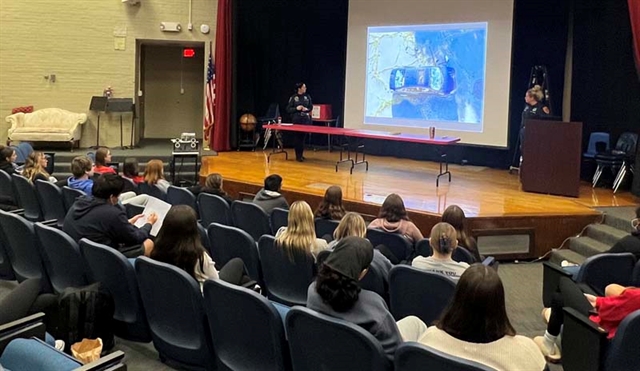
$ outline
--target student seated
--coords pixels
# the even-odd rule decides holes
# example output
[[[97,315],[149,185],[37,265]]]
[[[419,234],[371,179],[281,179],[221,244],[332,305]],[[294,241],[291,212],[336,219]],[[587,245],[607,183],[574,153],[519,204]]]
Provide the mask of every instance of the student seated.
[[[380,229],[390,233],[398,233],[403,235],[412,243],[421,240],[423,237],[421,232],[409,218],[406,211],[402,198],[396,194],[390,194],[385,200],[382,205],[377,219],[373,220],[369,225],[370,228]]]
[[[206,193],[222,197],[230,206],[233,200],[222,188],[223,183],[223,179],[221,175],[217,173],[213,173],[208,175],[205,181],[205,185],[203,186],[197,185],[188,189],[195,195],[202,193]]]
[[[210,279],[215,280],[220,279],[226,282],[254,289],[259,289],[256,284],[246,273],[243,261],[239,258],[230,259],[218,272],[212,259],[201,243],[201,238],[198,230],[196,213],[191,207],[184,205],[177,205],[171,207],[165,217],[161,228],[155,241],[155,246],[150,256],[152,259],[173,265],[185,271],[199,282],[201,289],[205,280]]]
[[[483,258],[481,257],[477,248],[477,243],[475,239],[467,234],[465,229],[466,217],[464,212],[458,205],[451,205],[446,208],[442,215],[442,222],[446,222],[453,226],[456,231],[458,242],[458,246],[464,247],[473,255],[475,262],[482,262]]]
[[[31,183],[35,183],[36,180],[41,180],[49,182],[57,182],[57,179],[51,176],[46,170],[48,163],[48,158],[41,152],[33,151],[27,158],[23,170],[22,175],[28,179]]]
[[[371,244],[368,240],[358,237],[345,237],[340,241],[322,264],[315,281],[309,286],[307,300],[307,307],[318,312],[356,324],[372,334],[380,343],[388,358],[392,361],[396,350],[402,341],[417,341],[426,330],[426,325],[417,317],[409,316],[402,319],[396,323],[385,302],[379,295],[371,291],[361,289],[359,282],[365,275],[372,261],[374,250]]]
[[[431,233],[429,242],[434,254],[428,257],[419,256],[413,259],[412,266],[427,271],[443,275],[457,282],[469,265],[464,262],[456,262],[451,257],[458,243],[455,229],[449,223],[440,222],[433,227]]]
[[[315,225],[312,211],[309,205],[304,201],[296,201],[291,206],[288,216],[288,226],[279,228],[275,236],[275,245],[285,249],[292,261],[295,252],[303,252],[317,257],[318,253],[328,248],[327,240],[316,238]]]
[[[156,186],[165,193],[167,192],[169,187],[172,184],[166,180],[164,176],[164,165],[162,161],[157,159],[149,161],[146,166],[144,173],[144,182],[151,186],[155,185]]]
[[[270,215],[273,209],[277,207],[278,208],[288,209],[289,206],[285,198],[281,195],[282,177],[276,174],[272,174],[265,178],[264,182],[264,186],[255,196],[252,202],[262,208],[266,213]]]
[[[11,147],[3,147],[0,151],[0,170],[5,171],[8,175],[16,174],[20,173],[16,170],[17,166],[15,162],[17,158],[17,154],[15,150]]]
[[[144,182],[144,177],[139,175],[138,162],[137,158],[126,158],[124,162],[123,167],[122,176],[131,180],[136,184],[140,184],[140,183]]]
[[[112,161],[112,157],[109,148],[105,147],[100,147],[95,153],[95,165],[94,172],[101,174],[108,174],[106,173],[116,174],[117,172],[112,168],[106,165]]]
[[[123,208],[118,205],[119,197],[124,187],[124,181],[120,176],[113,174],[104,174],[99,177],[93,185],[92,195],[83,196],[78,198],[66,214],[63,230],[76,241],[85,238],[95,242],[110,246],[120,251],[126,256],[132,258],[142,255],[149,256],[154,245],[149,236],[152,226],[157,220],[155,213],[148,215],[147,219],[148,223],[140,228],[135,227],[134,224],[143,214],[137,215],[128,220]]]
[[[315,212],[315,217],[324,219],[337,220],[341,220],[346,212],[343,206],[342,201],[342,189],[338,186],[332,186],[327,189],[321,202]]]
[[[453,299],[434,326],[429,327],[423,335],[419,338],[418,342],[450,355],[481,363],[499,371],[540,371],[546,368],[546,363],[535,343],[529,338],[517,335],[506,314],[504,287],[495,269],[479,264],[475,264],[465,271],[456,287]]]
[[[560,350],[556,343],[557,338],[560,333],[564,319],[563,307],[570,307],[587,317],[601,327],[608,331],[608,340],[613,338],[619,325],[628,314],[640,309],[640,288],[626,287],[615,284],[608,285],[605,289],[605,297],[598,297],[588,294],[584,294],[577,284],[567,277],[562,277],[559,283],[558,292],[553,296],[551,307],[543,309],[543,316],[548,323],[544,336],[538,336],[533,339],[549,362],[556,363],[561,361],[561,355]]]
[[[80,190],[84,192],[88,195],[92,194],[93,181],[92,178],[94,174],[94,166],[90,158],[86,156],[77,156],[71,162],[71,170],[72,176],[68,178],[67,185],[71,188]]]

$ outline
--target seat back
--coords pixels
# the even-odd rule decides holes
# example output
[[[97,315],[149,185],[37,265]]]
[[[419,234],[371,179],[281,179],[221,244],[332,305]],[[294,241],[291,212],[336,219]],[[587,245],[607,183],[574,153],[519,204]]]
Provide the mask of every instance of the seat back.
[[[234,225],[250,234],[256,241],[263,235],[272,233],[269,216],[261,207],[250,202],[241,201],[235,200],[231,206],[231,212]]]
[[[584,155],[588,157],[594,157],[598,152],[599,147],[605,151],[610,151],[610,137],[609,133],[603,132],[592,132],[589,137],[588,148],[587,146],[587,151]],[[597,143],[603,143],[602,147]]]
[[[207,229],[209,241],[210,250],[212,258],[219,266],[223,266],[230,260],[234,258],[240,258],[244,263],[250,277],[257,282],[262,282],[262,277],[260,265],[260,260],[255,240],[246,232],[238,228],[216,223],[211,223]]]
[[[86,195],[86,193],[80,190],[72,188],[67,186],[63,186],[62,190],[63,200],[65,207],[67,211],[71,208],[75,201],[78,197]]]
[[[621,134],[616,143],[615,149],[623,152],[628,156],[635,155],[636,149],[637,148],[638,134],[630,132],[626,132]]]
[[[123,191],[124,192],[131,191],[137,194],[139,193],[139,190],[137,184],[131,179],[124,176],[122,176],[122,178],[124,181],[125,185]]]
[[[12,174],[12,184],[14,188],[14,192],[17,196],[19,202],[19,206],[24,210],[24,217],[31,221],[38,221],[42,220],[42,213],[38,199],[33,184],[30,183],[27,178],[17,174]]]
[[[277,233],[278,229],[281,227],[287,227],[288,223],[289,210],[284,209],[280,208],[274,208],[270,216],[271,224],[271,228],[273,233]]]
[[[254,291],[227,283],[221,280],[207,280],[204,284],[204,294],[205,308],[209,322],[209,326],[219,364],[225,365],[219,369],[240,370],[270,370],[277,371],[290,369],[287,344],[285,340],[283,322],[278,312],[268,300]]]
[[[430,247],[430,242],[429,238],[424,238],[416,242],[415,247],[416,252],[416,256],[420,255],[418,256],[428,257],[433,255],[433,250],[431,246]]]
[[[172,205],[186,205],[192,207],[197,214],[198,211],[198,207],[196,203],[196,198],[191,191],[185,188],[178,187],[171,185],[168,189],[166,197],[168,203]]]
[[[285,325],[294,371],[322,371],[327,370],[374,371],[391,370],[392,366],[385,354],[379,341],[368,332],[355,324],[319,313],[309,309],[296,306],[289,311],[286,317]]]
[[[264,281],[269,298],[273,300],[289,306],[298,305],[306,305],[306,301],[308,288],[314,278],[314,274],[315,264],[313,256],[304,254],[298,254],[294,256],[294,261],[290,260],[284,250],[275,244],[275,237],[268,235],[264,235],[259,239],[258,246],[261,267]]]
[[[494,369],[485,365],[472,361],[453,356],[435,349],[416,342],[405,342],[398,347],[394,359],[395,371],[411,371],[434,370],[461,371],[494,371]]]
[[[56,228],[50,227],[40,223],[36,223],[34,228],[37,237],[40,244],[44,266],[54,290],[59,293],[69,287],[79,287],[87,285],[89,283],[86,272],[85,263],[80,253],[79,247],[75,241],[64,232]]]
[[[259,121],[265,123],[271,122],[275,123],[277,119],[280,115],[279,106],[277,103],[271,103],[266,111],[264,116],[258,118]]]
[[[11,200],[14,204],[19,205],[14,194],[11,178],[11,176],[4,171],[0,169],[0,197],[1,197],[7,200]]]
[[[157,198],[161,200],[166,201],[167,199],[167,194],[161,189],[155,185],[149,185],[148,183],[144,182],[139,184],[138,183],[138,187],[140,194],[146,194]]]
[[[636,287],[640,287],[640,260],[638,261],[637,261],[632,274],[631,285],[631,286]]]
[[[0,280],[6,280],[11,281],[16,280],[15,274],[14,274],[10,259],[9,260],[8,244],[0,225]]]
[[[636,310],[625,317],[616,330],[616,334],[612,340],[607,352],[605,363],[605,370],[609,371],[618,370],[640,370],[640,358],[638,355],[638,349],[640,349],[640,310]]]
[[[34,224],[15,214],[5,212],[0,209],[0,226],[2,229],[4,239],[6,242],[4,245],[17,280],[21,282],[29,278],[40,278],[45,277],[43,263],[33,225]]]
[[[628,286],[631,280],[634,267],[636,263],[635,256],[631,253],[622,253],[616,254],[604,253],[588,257],[581,267],[576,278],[576,282],[584,283],[590,286],[600,295],[604,295],[604,291],[606,286],[612,283],[616,283],[624,286]]]
[[[390,296],[390,310],[396,320],[401,319],[409,315],[414,315],[421,319],[426,325],[431,325],[433,321],[439,318],[442,312],[452,299],[456,286],[455,282],[439,274],[423,271],[409,266],[401,265],[397,265],[392,268],[389,274]]]
[[[454,250],[452,254],[452,260],[456,261],[457,262],[464,262],[468,264],[472,264],[476,261],[475,260],[472,254],[469,250],[464,247],[460,246],[457,246]]]
[[[214,355],[208,331],[208,325],[204,311],[202,294],[198,282],[182,270],[174,266],[153,260],[146,257],[140,257],[136,259],[135,270],[143,303],[152,335],[154,346],[159,353],[161,358],[166,358],[191,367],[205,367],[215,362]]]
[[[102,287],[106,288],[112,296],[115,305],[114,318],[114,333],[120,337],[135,341],[151,342],[151,334],[142,304],[134,267],[120,252],[108,246],[82,238],[79,243],[81,253],[87,265],[88,272],[92,281],[101,283]]]
[[[35,185],[36,193],[39,199],[43,214],[43,218],[46,220],[57,220],[57,226],[61,229],[66,213],[62,193],[59,187],[50,182],[42,180],[36,180]]]
[[[413,254],[413,244],[406,238],[402,234],[385,232],[384,230],[369,228],[371,229],[367,229],[367,237],[374,247],[380,245],[386,246],[396,257],[400,261],[410,258]]]
[[[315,218],[315,227],[316,235],[319,239],[326,235],[333,236],[334,231],[339,226],[339,221],[321,218]]]
[[[359,282],[362,289],[372,291],[376,293],[382,297],[387,303],[389,302],[388,281],[385,276],[385,272],[381,271],[376,265],[371,265],[367,271],[364,277]]]
[[[205,193],[200,193],[197,198],[197,202],[198,206],[202,225],[206,228],[212,223],[217,223],[225,225],[233,225],[232,220],[230,207],[226,200],[219,196]]]

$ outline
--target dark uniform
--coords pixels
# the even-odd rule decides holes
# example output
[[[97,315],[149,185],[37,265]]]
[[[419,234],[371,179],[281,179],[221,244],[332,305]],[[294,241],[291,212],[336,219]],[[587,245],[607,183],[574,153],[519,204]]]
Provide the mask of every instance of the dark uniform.
[[[311,98],[309,94],[305,93],[306,94],[295,94],[289,98],[286,110],[292,117],[292,123],[297,124],[312,125],[311,114],[313,106]],[[296,160],[300,161],[304,159],[303,157],[305,133],[293,132],[293,142],[296,156]],[[295,108],[300,105],[301,105],[309,111],[299,111]]]
[[[534,105],[525,104],[525,107],[522,113],[521,125],[519,137],[520,141],[520,150],[522,150],[523,143],[525,131],[525,126],[526,120],[530,119],[534,119],[545,116],[548,116],[548,113],[545,112],[543,108],[545,107],[542,103],[538,102]]]

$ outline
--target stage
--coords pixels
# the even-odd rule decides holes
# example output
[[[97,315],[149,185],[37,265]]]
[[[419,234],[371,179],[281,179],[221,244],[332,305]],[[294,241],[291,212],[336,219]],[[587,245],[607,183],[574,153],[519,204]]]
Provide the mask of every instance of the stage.
[[[261,187],[265,176],[276,173],[283,177],[283,193],[290,202],[300,199],[306,200],[314,209],[329,185],[342,186],[345,207],[349,210],[371,215],[377,214],[380,205],[389,193],[397,193],[403,197],[410,216],[426,236],[447,206],[454,204],[459,205],[470,219],[470,229],[474,235],[505,235],[509,233],[525,233],[531,235],[531,246],[528,252],[505,253],[505,258],[535,258],[560,245],[565,238],[579,233],[586,225],[600,220],[601,216],[593,207],[636,205],[636,199],[626,190],[614,195],[611,189],[600,188],[592,189],[590,183],[584,181],[580,189],[580,197],[574,198],[521,192],[518,175],[507,171],[475,166],[450,165],[452,180],[449,184],[445,176],[437,188],[435,180],[439,170],[438,163],[389,157],[367,156],[369,167],[368,171],[361,165],[355,167],[353,174],[349,174],[350,164],[343,164],[335,171],[338,152],[305,150],[306,161],[302,163],[291,160],[286,161],[284,155],[271,156],[271,162],[266,161],[270,150],[254,152],[224,152],[216,156],[203,156],[200,174],[201,180],[213,171],[222,174],[225,188],[232,196],[238,197],[245,193],[256,193]]]

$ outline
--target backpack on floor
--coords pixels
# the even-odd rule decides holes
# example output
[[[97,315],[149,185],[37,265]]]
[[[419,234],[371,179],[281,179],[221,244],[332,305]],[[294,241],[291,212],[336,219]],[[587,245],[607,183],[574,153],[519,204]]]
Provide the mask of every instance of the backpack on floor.
[[[100,282],[77,288],[67,288],[59,295],[57,308],[52,312],[50,317],[46,320],[47,330],[54,338],[65,341],[65,351],[69,354],[71,345],[85,338],[94,339],[101,338],[103,342],[103,351],[108,351],[114,346],[113,319],[115,306],[111,295],[100,287]]]

